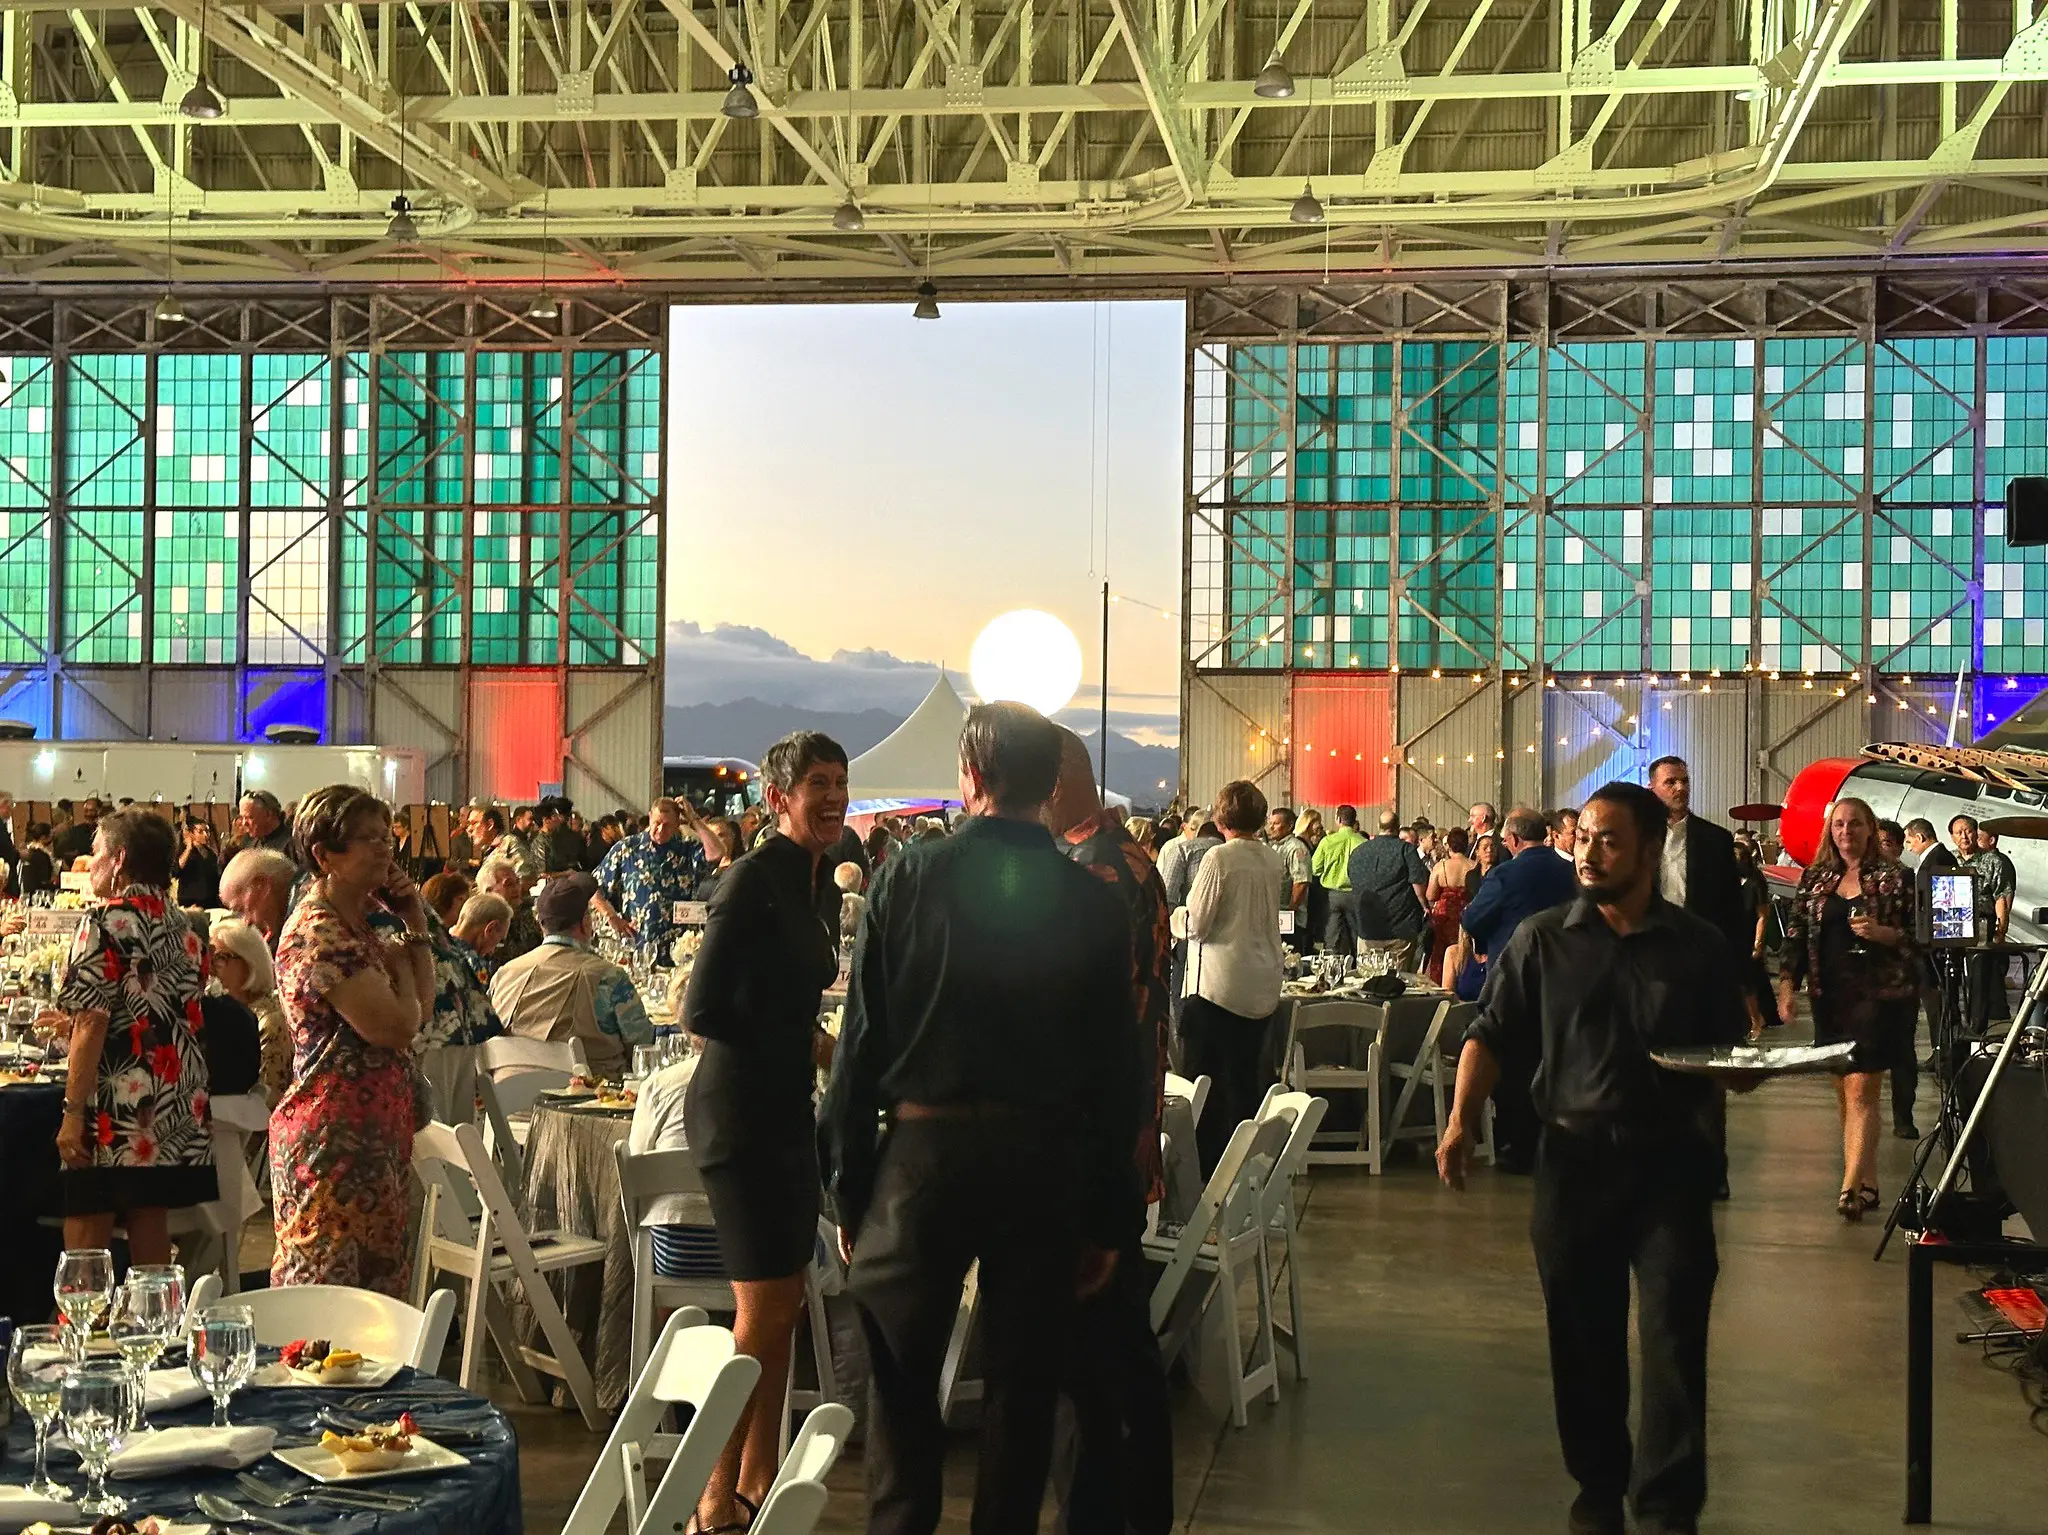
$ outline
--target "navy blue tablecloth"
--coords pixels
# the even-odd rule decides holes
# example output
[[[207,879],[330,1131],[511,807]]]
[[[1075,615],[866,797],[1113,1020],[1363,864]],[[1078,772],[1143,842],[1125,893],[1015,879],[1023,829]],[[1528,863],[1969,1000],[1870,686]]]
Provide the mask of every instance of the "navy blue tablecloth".
[[[206,1522],[193,1503],[197,1493],[211,1491],[314,1535],[521,1535],[522,1523],[517,1436],[510,1422],[484,1400],[449,1385],[427,1403],[394,1397],[389,1409],[364,1415],[386,1420],[408,1405],[424,1419],[443,1414],[465,1426],[482,1425],[484,1442],[457,1448],[471,1462],[466,1468],[372,1483],[376,1488],[422,1498],[417,1510],[386,1513],[359,1511],[311,1500],[275,1511],[258,1508],[238,1492],[233,1471],[206,1470],[160,1479],[109,1482],[109,1489],[128,1499],[132,1516],[154,1514],[181,1521]],[[312,1416],[320,1407],[339,1407],[352,1393],[330,1388],[248,1388],[237,1393],[230,1404],[230,1420],[238,1426],[260,1424],[277,1429],[279,1449],[317,1440]],[[0,1469],[0,1481],[25,1484],[32,1471],[33,1437],[26,1415],[17,1412]],[[278,1486],[295,1489],[310,1486],[309,1480],[268,1458],[247,1469]],[[163,1427],[211,1422],[209,1403],[152,1414],[152,1424]],[[60,1450],[51,1457],[54,1477],[75,1490],[82,1489],[84,1477],[72,1457]],[[445,1383],[405,1370],[389,1385],[443,1387]]]
[[[0,1315],[24,1324],[50,1320],[55,1310],[51,1284],[62,1243],[61,1229],[38,1222],[61,1213],[60,1166],[54,1143],[62,1119],[63,1087],[52,1082],[0,1087],[0,1237]]]

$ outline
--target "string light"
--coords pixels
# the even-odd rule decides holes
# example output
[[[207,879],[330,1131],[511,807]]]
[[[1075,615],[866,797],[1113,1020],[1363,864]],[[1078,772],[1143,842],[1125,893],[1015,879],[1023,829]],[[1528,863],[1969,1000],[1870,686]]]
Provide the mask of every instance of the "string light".
[[[1442,675],[1440,668],[1433,668],[1430,674],[1432,679],[1436,680],[1440,680]]]

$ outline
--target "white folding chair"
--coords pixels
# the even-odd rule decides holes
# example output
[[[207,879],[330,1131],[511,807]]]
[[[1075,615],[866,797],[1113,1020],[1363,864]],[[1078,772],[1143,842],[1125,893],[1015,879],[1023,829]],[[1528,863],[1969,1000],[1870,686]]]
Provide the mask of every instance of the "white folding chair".
[[[275,1347],[299,1338],[326,1337],[375,1359],[397,1361],[429,1374],[438,1373],[456,1307],[455,1293],[446,1287],[433,1291],[424,1310],[382,1293],[344,1286],[310,1285],[251,1290],[235,1298],[252,1312],[258,1344]],[[208,1305],[218,1297],[209,1293]],[[195,1285],[194,1304],[200,1301]]]
[[[1185,1099],[1189,1103],[1192,1119],[1198,1126],[1210,1092],[1212,1079],[1205,1074],[1189,1079],[1169,1071],[1164,1078],[1164,1091],[1167,1096]]]
[[[1174,1238],[1156,1237],[1145,1240],[1146,1256],[1166,1265],[1151,1298],[1151,1324],[1160,1339],[1163,1363],[1172,1364],[1211,1303],[1221,1308],[1222,1329],[1229,1348],[1227,1377],[1232,1421],[1240,1429],[1248,1424],[1247,1401],[1255,1393],[1277,1402],[1279,1393],[1270,1268],[1266,1251],[1266,1188],[1283,1161],[1293,1124],[1283,1112],[1263,1121],[1241,1121],[1221,1156],[1190,1222]],[[1254,1282],[1257,1294],[1254,1335],[1248,1367],[1240,1330],[1239,1289],[1247,1278]],[[1206,1288],[1189,1288],[1194,1274],[1212,1276]]]
[[[211,1099],[212,1143],[219,1193],[215,1200],[170,1212],[169,1229],[176,1236],[193,1239],[192,1250],[209,1255],[203,1261],[217,1264],[223,1293],[234,1294],[240,1291],[240,1249],[243,1224],[263,1205],[263,1193],[256,1185],[248,1164],[247,1147],[251,1138],[268,1130],[269,1105],[259,1090],[246,1094],[224,1095]]]
[[[511,1071],[550,1070],[572,1075],[587,1072],[587,1056],[581,1040],[542,1041],[515,1035],[501,1035],[483,1043],[478,1049],[478,1067],[481,1074],[494,1079]]]
[[[1443,1021],[1438,1038],[1436,1051],[1427,1064],[1427,1081],[1433,1097],[1433,1110],[1440,1138],[1448,1123],[1448,1106],[1454,1098],[1457,1069],[1465,1035],[1479,1011],[1476,1003],[1454,1002]],[[1490,1097],[1482,1103],[1480,1135],[1474,1149],[1475,1155],[1491,1166],[1496,1162],[1493,1103]]]
[[[465,1315],[460,1383],[468,1392],[480,1390],[484,1335],[489,1331],[523,1400],[541,1400],[536,1369],[563,1379],[590,1429],[602,1427],[592,1375],[544,1275],[605,1261],[606,1248],[602,1240],[527,1231],[475,1126],[433,1123],[414,1133],[413,1162],[428,1192],[422,1222],[417,1284],[426,1285],[437,1273],[452,1273],[469,1281],[470,1291]],[[518,1344],[501,1291],[508,1286],[523,1294],[552,1350],[552,1354]],[[465,1195],[473,1196],[481,1210],[473,1224],[461,1213]]]
[[[840,1456],[855,1420],[850,1408],[830,1402],[810,1411],[794,1444],[788,1450],[765,1499],[750,1526],[750,1535],[812,1535],[829,1497],[823,1482]]]
[[[703,1193],[703,1187],[690,1152],[683,1149],[634,1153],[623,1140],[614,1144],[624,1218],[633,1244],[633,1285],[631,1361],[636,1375],[647,1357],[657,1303],[699,1307],[707,1312],[733,1312],[736,1304],[730,1281],[721,1277],[671,1278],[654,1273],[652,1231],[641,1223],[652,1201],[666,1195]],[[784,1450],[789,1446],[789,1413],[811,1410],[831,1400],[837,1389],[819,1267],[815,1259],[805,1270],[805,1291],[818,1385],[817,1392],[795,1390],[793,1354],[781,1435]]]
[[[759,1362],[737,1352],[732,1332],[709,1325],[702,1309],[685,1307],[670,1316],[654,1346],[648,1366],[639,1371],[624,1406],[562,1530],[562,1535],[606,1535],[623,1503],[628,1535],[665,1535],[684,1528],[760,1376]],[[644,1463],[650,1448],[660,1443],[669,1461],[651,1500],[646,1493]],[[689,1404],[692,1414],[680,1437],[657,1434],[662,1418],[671,1406]]]
[[[1383,1150],[1380,1140],[1380,1114],[1383,1074],[1379,1041],[1387,1015],[1379,1005],[1333,1000],[1302,1003],[1294,1009],[1285,1081],[1288,1089],[1322,1095],[1340,1091],[1365,1095],[1361,1126],[1355,1137],[1345,1133],[1321,1133],[1308,1154],[1311,1164],[1366,1165],[1374,1176],[1382,1172]],[[1312,1067],[1307,1063],[1311,1054],[1327,1057]]]
[[[499,1036],[478,1047],[478,1095],[483,1107],[486,1147],[498,1163],[504,1183],[515,1193],[524,1189],[523,1153],[533,1104],[541,1093],[566,1088],[572,1077],[587,1070],[584,1048],[580,1041],[539,1041],[513,1036]]]
[[[1298,1214],[1294,1193],[1294,1180],[1304,1172],[1310,1147],[1328,1107],[1327,1100],[1299,1092],[1285,1092],[1276,1086],[1268,1091],[1256,1118],[1289,1118],[1292,1126],[1280,1162],[1267,1183],[1267,1233],[1279,1240],[1287,1270],[1287,1298],[1288,1320],[1285,1326],[1275,1322],[1276,1340],[1289,1348],[1294,1357],[1296,1379],[1307,1379],[1307,1348],[1301,1278],[1301,1253],[1298,1238]]]

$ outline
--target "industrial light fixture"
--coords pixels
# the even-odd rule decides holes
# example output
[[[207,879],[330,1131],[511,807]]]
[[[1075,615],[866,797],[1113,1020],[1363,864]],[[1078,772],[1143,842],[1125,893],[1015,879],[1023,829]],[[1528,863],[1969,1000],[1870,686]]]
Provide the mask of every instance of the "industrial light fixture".
[[[913,311],[913,318],[921,320],[938,320],[941,316],[937,300],[937,289],[931,281],[927,280],[920,283],[916,291],[917,301]]]
[[[1253,89],[1256,96],[1270,100],[1289,99],[1297,93],[1294,79],[1283,63],[1277,45],[1255,78]]]
[[[859,206],[849,197],[834,213],[832,223],[835,230],[845,233],[857,233],[864,229],[864,216]]]
[[[1305,183],[1303,193],[1291,205],[1289,217],[1293,223],[1307,225],[1320,224],[1325,221],[1325,209],[1313,193],[1311,184]]]
[[[207,121],[219,120],[224,114],[224,103],[207,80],[202,56],[196,61],[196,78],[194,83],[182,97],[178,107],[179,114],[188,119]],[[203,49],[208,7],[202,3],[199,32],[200,40],[198,47]]]
[[[551,322],[559,319],[560,311],[548,288],[549,218],[549,198],[544,191],[542,213],[542,240],[540,254],[540,271],[541,291],[529,306],[526,317],[534,321]]]
[[[1745,102],[1753,102],[1764,99],[1767,94],[1767,88],[1761,84],[1741,88],[1736,93],[1736,99]]]
[[[759,105],[749,88],[755,78],[745,64],[735,63],[728,72],[729,89],[721,104],[721,114],[727,118],[739,120],[753,119],[759,116]]]
[[[180,301],[172,290],[167,289],[155,307],[154,318],[159,325],[183,324],[187,318]]]
[[[421,234],[413,216],[412,205],[402,191],[394,196],[390,205],[392,216],[387,227],[386,238],[394,242],[408,244],[417,243]]]
[[[554,321],[560,319],[560,311],[558,305],[550,293],[544,289],[535,298],[527,311],[527,318],[538,321]]]

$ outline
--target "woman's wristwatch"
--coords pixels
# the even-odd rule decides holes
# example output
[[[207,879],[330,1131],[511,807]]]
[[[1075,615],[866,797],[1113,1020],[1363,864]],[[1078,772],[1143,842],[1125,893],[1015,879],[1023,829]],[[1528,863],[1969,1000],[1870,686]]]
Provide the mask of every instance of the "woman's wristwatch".
[[[64,1104],[64,1111],[65,1117],[69,1117],[75,1113],[82,1116],[90,1106],[90,1102],[85,1100],[75,1101],[67,1099]]]

